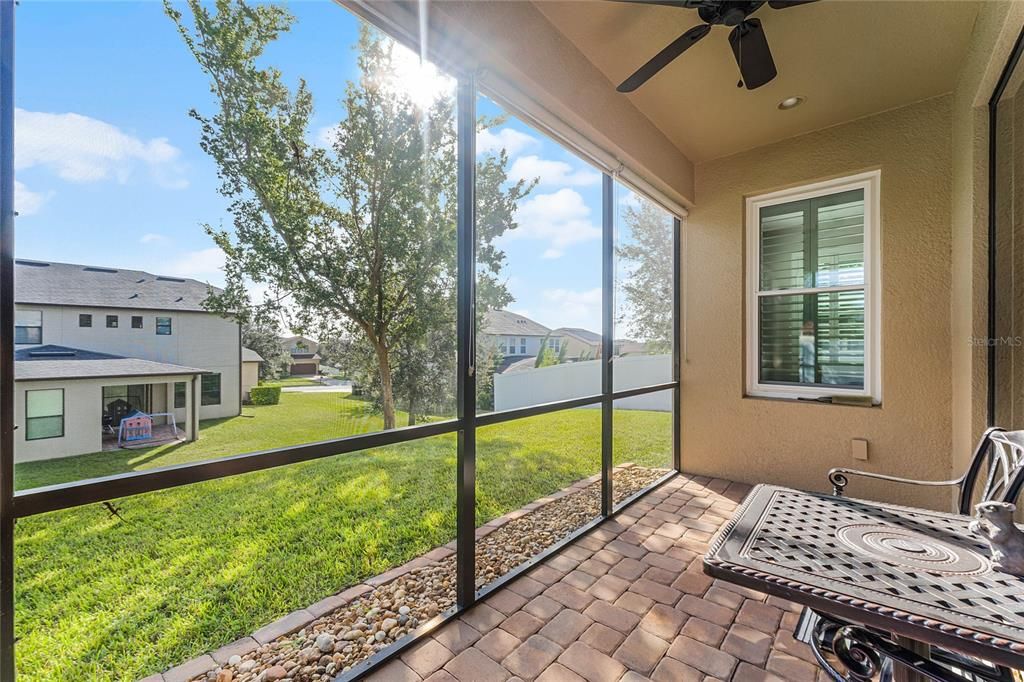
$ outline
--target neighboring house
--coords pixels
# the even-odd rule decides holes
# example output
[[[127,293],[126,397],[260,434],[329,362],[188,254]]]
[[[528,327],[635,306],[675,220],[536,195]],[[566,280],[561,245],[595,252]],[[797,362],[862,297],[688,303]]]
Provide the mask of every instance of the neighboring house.
[[[25,260],[17,260],[15,276],[15,382],[18,431],[15,454],[17,462],[99,452],[123,416],[133,411],[171,414],[188,439],[197,438],[196,421],[238,415],[241,402],[241,358],[240,325],[202,308],[210,287],[193,279],[158,276],[142,271]]]
[[[321,357],[318,352],[319,348],[318,342],[310,338],[299,336],[293,336],[282,339],[282,344],[291,356],[291,363],[289,369],[289,373],[294,376],[315,376],[319,375]]]
[[[553,337],[558,336],[560,344],[566,348],[564,357],[570,361],[593,359],[600,357],[601,347],[601,334],[582,328],[571,328],[561,327],[552,332]]]
[[[503,371],[508,366],[529,357],[536,357],[540,351],[541,345],[551,332],[548,328],[524,316],[504,310],[488,311],[484,316],[479,341],[480,345],[491,344],[504,356],[499,371]],[[556,338],[551,338],[548,342],[557,342]]]
[[[255,351],[249,348],[242,347],[241,364],[241,392],[243,401],[250,400],[250,389],[259,384],[259,372],[260,364],[264,362],[264,358]]]

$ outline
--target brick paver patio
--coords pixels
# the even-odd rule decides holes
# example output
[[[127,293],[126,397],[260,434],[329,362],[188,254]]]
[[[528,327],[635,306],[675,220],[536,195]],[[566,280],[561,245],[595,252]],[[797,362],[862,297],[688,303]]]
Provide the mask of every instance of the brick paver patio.
[[[800,613],[794,604],[704,576],[700,560],[713,533],[727,520],[750,487],[721,479],[680,475],[572,545],[376,671],[369,679],[383,681],[475,682],[509,680],[624,682],[647,680],[681,682],[708,680],[812,682],[826,677],[819,672],[809,648],[791,636]]]

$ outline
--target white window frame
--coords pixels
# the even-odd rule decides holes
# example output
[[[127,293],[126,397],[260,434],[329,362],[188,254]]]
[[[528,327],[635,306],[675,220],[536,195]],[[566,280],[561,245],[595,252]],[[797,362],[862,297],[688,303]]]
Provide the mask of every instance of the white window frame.
[[[873,404],[881,404],[882,395],[881,376],[882,353],[881,342],[881,263],[880,242],[881,224],[880,201],[880,169],[750,197],[746,201],[745,325],[746,329],[746,396],[795,399],[802,398],[816,399],[831,396],[871,397]],[[864,389],[793,384],[761,383],[759,375],[759,328],[758,323],[759,299],[763,296],[783,293],[791,295],[856,290],[863,289],[865,294]],[[760,291],[760,210],[769,206],[830,195],[857,189],[863,190],[865,225],[864,236],[865,276],[863,285],[796,288]]]

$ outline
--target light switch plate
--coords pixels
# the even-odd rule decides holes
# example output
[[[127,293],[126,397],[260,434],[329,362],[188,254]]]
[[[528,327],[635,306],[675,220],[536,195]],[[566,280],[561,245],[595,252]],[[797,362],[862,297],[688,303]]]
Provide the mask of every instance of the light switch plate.
[[[868,441],[865,439],[852,439],[852,459],[864,461],[868,460]]]

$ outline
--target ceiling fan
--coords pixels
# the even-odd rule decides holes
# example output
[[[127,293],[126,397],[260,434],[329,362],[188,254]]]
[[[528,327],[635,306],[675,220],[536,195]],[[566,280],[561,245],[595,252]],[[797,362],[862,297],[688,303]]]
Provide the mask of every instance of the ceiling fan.
[[[776,78],[777,72],[760,19],[749,17],[763,5],[764,1],[742,0],[616,0],[622,2],[675,7],[685,9],[696,9],[703,23],[688,30],[662,50],[617,87],[618,92],[626,93],[634,91],[693,45],[706,36],[715,24],[733,27],[729,35],[729,41],[741,74],[741,84],[752,91]],[[778,10],[811,3],[817,0],[768,0],[769,7]]]

